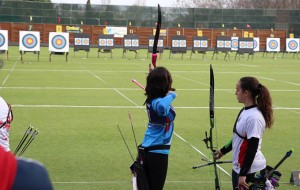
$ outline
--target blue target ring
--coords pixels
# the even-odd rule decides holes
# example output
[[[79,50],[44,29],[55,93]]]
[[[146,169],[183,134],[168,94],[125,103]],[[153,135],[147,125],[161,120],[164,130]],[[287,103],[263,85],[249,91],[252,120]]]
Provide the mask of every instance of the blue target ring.
[[[57,49],[61,49],[65,48],[65,47],[67,44],[67,42],[64,36],[60,35],[57,35],[53,37],[51,41],[52,46]]]
[[[0,47],[1,47],[5,44],[6,40],[3,34],[0,33]]]
[[[298,47],[298,42],[294,40],[292,40],[288,42],[288,47],[292,50],[296,50]]]
[[[270,40],[268,44],[269,48],[274,50],[277,49],[278,46],[278,42],[275,40]]]
[[[233,39],[232,42],[232,47],[234,48],[238,48],[238,40],[237,39]]]
[[[255,39],[253,42],[254,49],[257,48],[258,44],[258,43]]]
[[[35,35],[31,34],[27,34],[23,36],[22,43],[25,48],[31,49],[35,47],[37,45],[38,41]]]

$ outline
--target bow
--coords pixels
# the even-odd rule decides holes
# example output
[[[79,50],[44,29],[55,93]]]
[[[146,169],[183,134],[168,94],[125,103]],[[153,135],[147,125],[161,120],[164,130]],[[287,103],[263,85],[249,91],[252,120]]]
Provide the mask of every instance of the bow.
[[[157,48],[159,37],[161,25],[161,11],[159,3],[158,5],[158,18],[157,22],[156,31],[154,39],[153,49],[152,54],[152,64],[154,68],[156,68],[157,52]]]
[[[210,65],[210,86],[209,105],[209,109],[210,123],[210,127],[209,136],[208,136],[206,131],[205,133],[205,139],[203,140],[205,143],[207,148],[210,149],[214,154],[215,150],[213,144],[213,137],[212,139],[213,134],[212,134],[215,123],[214,118],[214,75],[212,65]],[[209,165],[213,165],[214,166],[215,180],[215,188],[216,190],[220,190],[219,178],[218,176],[217,165],[218,163],[215,157],[213,155],[213,160],[211,164],[209,162]]]

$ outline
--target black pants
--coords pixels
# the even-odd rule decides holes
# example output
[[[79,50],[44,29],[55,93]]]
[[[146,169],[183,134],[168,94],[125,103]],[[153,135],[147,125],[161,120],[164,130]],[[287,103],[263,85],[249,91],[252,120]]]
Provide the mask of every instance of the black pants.
[[[163,189],[167,174],[168,162],[168,155],[166,154],[161,154],[149,152],[148,151],[145,155],[145,166],[146,174],[147,176],[150,189],[151,190],[161,190]]]

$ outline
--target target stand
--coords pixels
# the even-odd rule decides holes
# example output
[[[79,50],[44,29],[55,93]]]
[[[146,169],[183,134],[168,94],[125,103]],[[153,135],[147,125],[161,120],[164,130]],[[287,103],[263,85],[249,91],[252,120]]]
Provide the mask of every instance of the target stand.
[[[53,61],[52,60],[52,56],[53,54],[58,55],[65,55],[65,61],[68,62],[68,56],[69,52],[58,52],[50,51],[49,54],[49,62]]]
[[[217,59],[219,54],[222,53],[226,54],[224,55],[224,59],[225,61],[228,55],[228,59],[230,60],[231,43],[231,37],[222,36],[218,36],[220,37],[217,37],[215,50],[214,50],[212,58],[213,61],[216,54],[216,59]]]
[[[266,47],[266,49],[263,54],[263,58],[266,54],[266,58],[268,53],[273,53],[273,59],[275,59],[275,54],[277,59],[278,57],[278,52],[280,52],[280,38],[267,38]]]
[[[69,33],[65,32],[50,32],[49,35],[49,59],[50,63],[52,60],[52,56],[53,54],[58,55],[64,55],[65,57],[65,61],[68,62],[69,48]],[[88,42],[89,44],[89,41]]]
[[[87,53],[87,57],[88,59],[88,54],[90,51],[90,34],[78,33],[74,33],[74,58],[75,56],[75,52],[80,52],[78,51],[83,50]]]
[[[164,47],[164,41],[162,36],[160,36],[157,43],[157,51],[159,59],[161,59],[163,57]],[[154,37],[153,35],[152,35],[148,37],[148,44],[147,59],[149,58],[149,55],[153,53]]]
[[[172,36],[171,42],[171,47],[169,55],[169,60],[171,57],[171,55],[180,53],[181,55],[182,53],[181,59],[183,59],[183,55],[187,52],[187,47],[186,42],[187,44],[186,36]]]
[[[300,38],[286,38],[286,49],[283,53],[282,58],[287,57],[289,53],[290,54],[293,54],[293,57],[294,59],[297,54],[297,58],[298,60],[298,55],[300,51]]]
[[[244,56],[244,54],[248,53],[248,57],[247,59],[248,61],[251,55],[253,60],[254,54],[254,42],[253,38],[239,38],[238,41],[238,49],[235,56],[235,61],[238,55],[239,61],[241,55]]]
[[[193,54],[202,54],[202,60],[203,60],[205,55],[208,50],[208,37],[204,37],[194,36],[193,39],[193,45],[192,50],[190,55],[190,59],[191,59]]]
[[[0,50],[0,54],[4,54],[6,58],[6,61],[8,61],[8,50]]]
[[[111,59],[113,55],[112,55],[114,47],[114,35],[112,34],[99,34],[98,39],[98,58],[100,57],[100,53],[110,53],[110,57]]]
[[[19,51],[20,53],[22,63],[24,61],[23,56],[25,54],[31,52],[34,54],[37,54],[37,59],[39,63],[39,59],[40,51]]]
[[[135,54],[135,58],[138,58],[139,54],[139,48],[140,50],[139,43],[139,36],[137,35],[124,35],[124,39],[123,44],[124,45],[123,50],[122,58],[126,57],[127,52],[134,52]]]

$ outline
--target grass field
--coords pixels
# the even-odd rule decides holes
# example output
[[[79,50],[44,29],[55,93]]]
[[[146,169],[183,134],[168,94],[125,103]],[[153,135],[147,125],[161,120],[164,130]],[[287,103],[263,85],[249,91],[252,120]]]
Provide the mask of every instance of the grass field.
[[[66,63],[64,56],[52,55],[52,62],[49,62],[48,48],[42,46],[39,63],[36,54],[30,53],[24,54],[24,63],[21,62],[18,47],[9,47],[9,60],[5,62],[0,72],[0,95],[13,105],[14,119],[11,130],[11,149],[14,150],[29,125],[39,129],[40,133],[27,150],[23,156],[41,161],[47,168],[54,186],[58,190],[127,190],[132,189],[129,167],[132,161],[115,124],[119,125],[132,153],[136,155],[135,144],[128,116],[130,111],[138,143],[142,141],[147,122],[143,104],[145,100],[142,90],[130,80],[134,78],[144,85],[150,59],[146,59],[147,55],[146,50],[141,50],[136,60],[132,52],[127,53],[126,58],[122,58],[122,53],[121,49],[114,50],[112,60],[109,54],[102,54],[97,58],[97,49],[91,49],[88,59],[85,52],[77,52],[75,58],[72,47]],[[271,54],[264,58],[262,53],[256,53],[253,60],[244,57],[239,60],[234,60],[235,53],[231,53],[231,60],[223,61],[224,55],[219,55],[217,60],[211,60],[212,52],[208,53],[202,61],[202,55],[193,55],[191,61],[187,52],[181,60],[181,55],[175,54],[169,60],[169,52],[165,51],[163,57],[158,60],[158,65],[167,67],[172,74],[177,94],[174,104],[177,112],[175,123],[175,129],[169,161],[169,167],[167,179],[165,186],[166,190],[198,189],[213,190],[214,186],[213,166],[192,170],[193,166],[205,163],[201,159],[200,151],[211,158],[211,154],[203,142],[205,131],[209,130],[209,114],[208,110],[209,84],[209,64],[213,65],[215,76],[215,108],[216,128],[213,132],[220,148],[232,137],[232,128],[238,112],[243,105],[237,103],[235,95],[235,85],[241,76],[256,76],[262,84],[269,88],[273,99],[275,118],[274,128],[265,132],[262,149],[269,165],[273,166],[293,147],[294,153],[278,168],[282,174],[281,183],[278,189],[287,190],[298,189],[289,183],[291,171],[300,169],[300,147],[299,143],[300,129],[300,60],[290,55],[282,59],[282,53],[274,60]],[[225,172],[220,172],[221,182],[221,189],[231,190],[231,179]],[[231,164],[223,164],[222,168],[231,174]],[[222,160],[230,160],[231,154],[227,154]],[[4,61],[6,56],[0,55]]]

